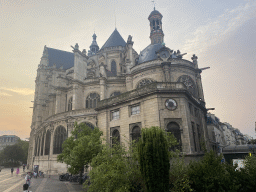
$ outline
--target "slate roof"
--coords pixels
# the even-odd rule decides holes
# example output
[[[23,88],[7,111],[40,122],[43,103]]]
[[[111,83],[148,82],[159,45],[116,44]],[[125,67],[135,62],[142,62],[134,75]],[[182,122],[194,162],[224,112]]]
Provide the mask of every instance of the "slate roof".
[[[54,65],[56,65],[56,68],[60,68],[62,65],[64,70],[74,67],[74,53],[63,51],[47,47],[48,52],[49,66],[52,67]]]
[[[139,59],[138,64],[153,60],[156,60],[157,58],[156,51],[158,51],[162,46],[162,44],[151,44],[148,46],[142,51],[141,52],[139,56]]]
[[[126,43],[120,34],[117,30],[116,28],[114,31],[102,47],[101,49],[108,48],[106,47],[122,46],[124,47],[126,44]]]

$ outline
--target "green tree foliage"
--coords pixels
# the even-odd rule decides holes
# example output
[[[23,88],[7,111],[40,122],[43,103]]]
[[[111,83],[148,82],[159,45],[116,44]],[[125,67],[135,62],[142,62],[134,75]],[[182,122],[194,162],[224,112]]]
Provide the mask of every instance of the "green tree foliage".
[[[240,185],[238,179],[240,173],[238,171],[234,171],[236,167],[227,164],[221,163],[222,156],[217,156],[213,151],[209,151],[211,152],[205,154],[204,158],[201,161],[197,162],[192,162],[189,167],[188,172],[189,178],[191,182],[191,187],[196,191],[211,191],[215,192],[230,191],[236,191],[239,189]]]
[[[251,191],[255,191],[256,187],[256,157],[254,156],[247,156],[245,159],[245,167],[239,171],[237,171],[239,175],[238,178],[238,183],[239,181],[241,188],[240,186],[240,191],[250,192]]]
[[[88,188],[88,182],[84,187],[89,189],[86,191],[91,192],[117,192],[136,191],[140,191],[142,188],[142,180],[137,159],[137,154],[136,147],[130,147],[128,148],[123,145],[115,145],[112,147],[110,147],[109,143],[105,143],[102,150],[96,157],[93,158],[91,165],[93,169],[89,172],[91,185]]]
[[[58,155],[57,159],[59,163],[60,162],[65,162],[68,166],[68,171],[73,174],[76,174],[80,172],[84,167],[86,165],[90,164],[94,156],[95,157],[102,149],[102,143],[100,138],[102,134],[102,132],[97,128],[92,129],[85,124],[83,123],[79,124],[75,123],[74,129],[71,136],[65,140],[62,146],[62,153]]]
[[[184,156],[180,156],[179,153],[177,153],[172,155],[170,169],[170,191],[177,192],[182,192],[193,191],[191,188],[188,173],[188,167],[185,163],[184,160]]]
[[[140,170],[144,180],[146,187],[147,191],[150,192],[160,191],[164,192],[169,190],[169,173],[170,167],[169,158],[169,154],[168,149],[169,151],[168,139],[167,134],[161,128],[157,127],[153,127],[147,128],[142,129],[141,139],[138,143],[138,151]]]
[[[28,155],[28,151],[29,143],[30,142],[19,140],[18,141],[16,144],[7,146],[0,152],[0,161],[2,165],[7,166],[17,166],[23,163],[26,163]]]

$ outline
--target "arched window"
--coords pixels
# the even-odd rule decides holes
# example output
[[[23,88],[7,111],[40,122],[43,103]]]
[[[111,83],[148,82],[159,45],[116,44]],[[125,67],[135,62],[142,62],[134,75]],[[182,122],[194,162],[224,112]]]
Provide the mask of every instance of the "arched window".
[[[140,88],[147,85],[152,83],[155,82],[154,80],[150,79],[144,79],[142,80],[138,83],[136,88]]]
[[[71,97],[68,102],[68,111],[71,111],[72,109],[73,98]]]
[[[45,137],[45,133],[44,133],[42,138],[41,149],[41,156],[43,156],[43,153],[44,149],[43,151],[44,147],[44,143]]]
[[[67,136],[67,134],[65,128],[61,126],[60,126],[56,128],[54,135],[54,143],[53,154],[60,154],[62,151],[62,145]]]
[[[86,108],[95,108],[97,107],[97,103],[100,101],[100,97],[99,94],[95,93],[91,93],[87,96],[86,103]]]
[[[122,93],[120,91],[117,91],[113,92],[110,96],[110,97],[114,97],[120,95]]]
[[[50,153],[50,148],[51,136],[51,132],[48,130],[46,134],[45,147],[45,155],[49,155]]]
[[[35,140],[35,145],[34,152],[34,156],[37,156],[38,142],[38,136]]]
[[[118,130],[116,128],[112,133],[112,148],[113,146],[113,145],[117,145],[120,144],[120,134]]]
[[[111,63],[111,70],[112,74],[116,76],[117,74],[116,66],[116,62],[113,60]]]
[[[88,122],[85,122],[86,125],[92,129],[94,129],[94,125]]]
[[[172,150],[179,149],[181,152],[182,148],[181,137],[181,133],[180,128],[178,124],[174,122],[170,122],[169,124],[168,122],[167,128],[167,132],[169,132],[173,134],[177,140],[178,143],[180,143],[176,146],[174,146],[170,149]]]
[[[158,31],[159,28],[159,22],[160,21],[156,20],[156,25]]]
[[[139,126],[134,126],[136,127],[133,127],[131,135],[132,137],[132,141],[138,142],[138,141],[141,136],[141,130]]]
[[[39,141],[41,141],[39,137],[38,138],[38,143],[37,156],[41,155],[40,154],[40,150],[41,142]]]

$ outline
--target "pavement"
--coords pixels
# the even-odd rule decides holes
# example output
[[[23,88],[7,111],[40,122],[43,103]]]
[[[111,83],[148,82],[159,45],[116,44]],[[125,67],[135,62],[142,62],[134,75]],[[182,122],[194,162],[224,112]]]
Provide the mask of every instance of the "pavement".
[[[57,175],[51,175],[49,179],[49,175],[48,177],[46,174],[44,178],[39,177],[31,179],[31,187],[28,189],[33,192],[80,192],[84,191],[83,186],[76,183],[71,182],[59,181],[59,176]],[[14,172],[12,177],[11,173],[11,169],[9,168],[4,168],[0,173],[0,191],[3,192],[22,192],[23,190],[23,184],[25,184],[25,171],[24,173],[21,167],[20,172],[17,176],[16,173],[16,168],[14,168]]]

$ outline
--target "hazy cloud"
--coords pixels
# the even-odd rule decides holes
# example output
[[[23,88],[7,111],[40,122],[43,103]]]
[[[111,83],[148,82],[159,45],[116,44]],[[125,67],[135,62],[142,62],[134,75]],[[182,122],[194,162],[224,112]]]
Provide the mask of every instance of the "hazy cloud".
[[[12,95],[4,92],[0,92],[0,96],[12,96]]]
[[[186,40],[182,50],[191,54],[194,53],[199,53],[206,50],[208,48],[221,42],[228,37],[231,32],[234,31],[243,25],[245,22],[254,17],[256,17],[256,2],[255,2],[250,1],[245,4],[239,6],[234,9],[230,10],[226,10],[223,14],[218,17],[213,21],[208,23],[208,24],[198,27],[193,34],[193,38],[189,39]]]
[[[33,89],[25,88],[12,88],[0,87],[1,91],[2,90],[13,92],[18,94],[27,96],[28,95],[34,95],[34,91]],[[8,96],[6,95],[6,94],[9,96],[11,96],[10,94],[6,93],[4,93],[2,94],[5,94],[5,96]],[[0,93],[1,96],[2,93]]]

